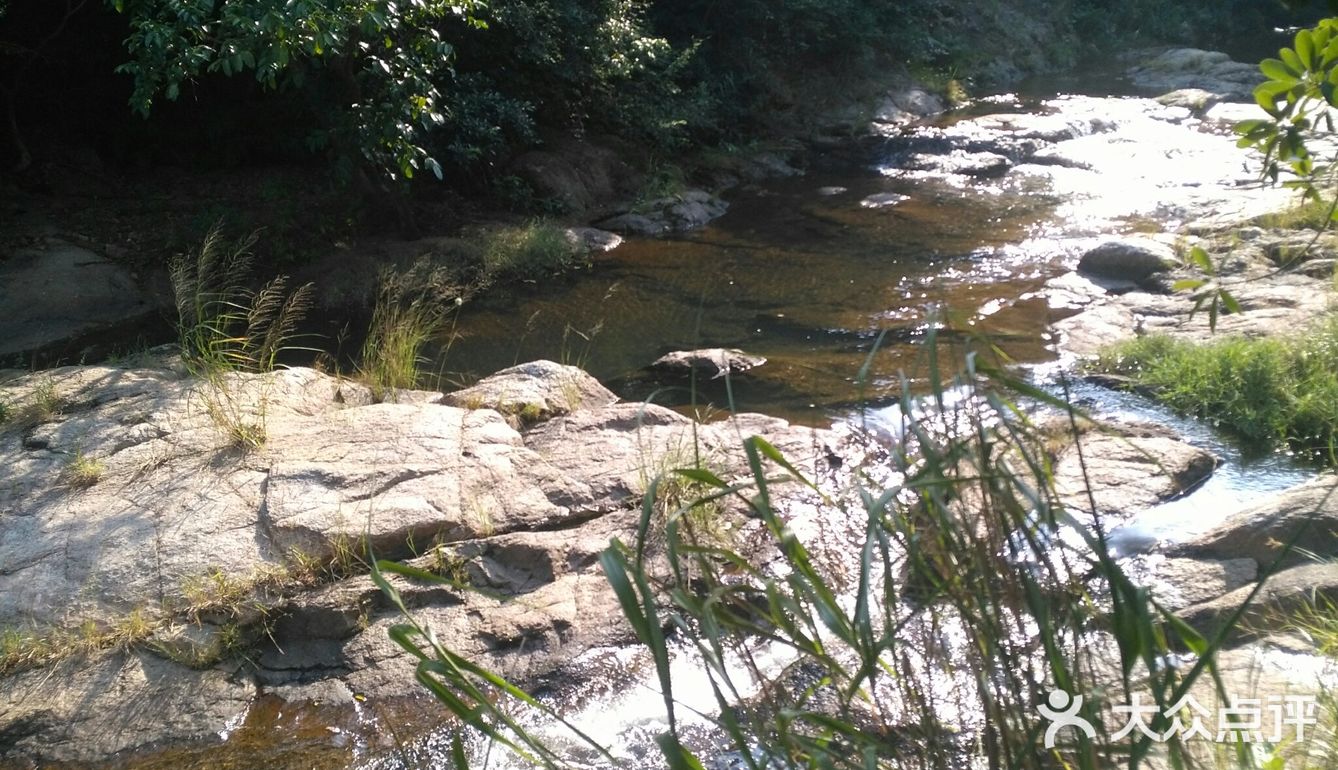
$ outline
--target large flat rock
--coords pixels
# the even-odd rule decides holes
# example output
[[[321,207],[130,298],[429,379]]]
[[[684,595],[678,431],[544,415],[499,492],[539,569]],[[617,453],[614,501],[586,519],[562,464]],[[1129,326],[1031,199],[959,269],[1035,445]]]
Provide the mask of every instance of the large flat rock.
[[[134,318],[152,310],[154,306],[127,270],[88,250],[57,239],[48,239],[43,246],[19,251],[0,263],[0,318],[5,319],[6,333],[0,337],[0,358],[38,348],[119,322]]]

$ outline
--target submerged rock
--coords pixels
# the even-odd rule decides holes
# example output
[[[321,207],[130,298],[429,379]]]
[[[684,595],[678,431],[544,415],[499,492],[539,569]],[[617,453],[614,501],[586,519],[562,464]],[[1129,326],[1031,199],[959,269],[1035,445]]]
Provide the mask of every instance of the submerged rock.
[[[909,196],[901,194],[887,192],[889,193],[879,193],[868,196],[860,201],[860,206],[864,208],[874,209],[883,208],[894,206],[909,199]]]

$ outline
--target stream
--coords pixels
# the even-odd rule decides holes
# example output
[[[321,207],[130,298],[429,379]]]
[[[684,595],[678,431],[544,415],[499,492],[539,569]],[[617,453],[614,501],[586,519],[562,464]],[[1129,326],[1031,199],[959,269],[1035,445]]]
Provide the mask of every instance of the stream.
[[[1034,380],[1057,394],[1070,363],[1046,331],[1048,324],[1075,311],[1071,292],[1051,281],[1071,272],[1079,256],[1105,236],[1234,221],[1281,206],[1280,194],[1253,187],[1254,172],[1227,129],[1246,109],[1227,106],[1203,119],[1150,100],[1119,95],[1028,98],[1009,95],[983,101],[962,115],[859,145],[858,149],[818,157],[805,175],[744,187],[729,195],[729,213],[697,232],[661,240],[632,239],[572,278],[498,297],[464,310],[438,366],[467,380],[528,359],[547,358],[582,365],[627,399],[651,399],[701,415],[753,410],[815,426],[859,419],[892,430],[897,421],[902,372],[915,384],[927,376],[923,342],[933,313],[946,320],[942,334],[957,354],[990,341],[1032,372]],[[1134,554],[1210,527],[1228,511],[1309,477],[1314,471],[1285,454],[1253,454],[1203,423],[1181,417],[1141,398],[1068,378],[1072,402],[1096,414],[1157,422],[1223,458],[1214,476],[1191,494],[1137,515],[1110,535],[1117,550]],[[581,658],[578,692],[556,698],[557,708],[632,765],[658,762],[653,737],[666,728],[653,668],[631,650],[595,650]],[[690,388],[649,375],[645,367],[666,351],[735,346],[769,361],[730,381],[708,380]],[[716,707],[689,656],[682,654],[675,682],[684,713]],[[411,762],[447,762],[450,742],[440,734],[414,743]],[[869,383],[861,389],[857,375],[882,334]],[[396,756],[384,755],[358,765],[369,770],[404,766]],[[479,749],[474,759],[496,769],[520,766]],[[730,767],[727,754],[711,766]]]
[[[1067,376],[1072,363],[1046,329],[1052,322],[1078,311],[1089,288],[1071,278],[1079,256],[1109,235],[1213,226],[1283,207],[1285,192],[1257,188],[1252,160],[1236,148],[1228,126],[1258,108],[1223,104],[1203,115],[1101,88],[1100,95],[1013,94],[989,98],[933,124],[903,129],[818,152],[804,175],[742,186],[728,194],[729,212],[700,230],[667,239],[630,239],[577,274],[492,295],[462,308],[432,367],[460,385],[520,362],[543,358],[582,366],[627,400],[652,400],[710,420],[732,411],[758,412],[820,427],[858,421],[877,430],[895,431],[903,378],[921,388],[930,374],[923,344],[936,318],[946,360],[992,343],[1032,373],[1032,380],[1095,414],[1157,422],[1223,458],[1209,482],[1182,498],[1138,514],[1110,535],[1115,548],[1129,554],[1192,535],[1243,504],[1305,480],[1314,470],[1283,454],[1252,454],[1208,425],[1177,416],[1133,394],[1117,393]],[[451,766],[449,734],[422,699],[402,713],[384,714],[357,703],[353,713],[266,697],[223,734],[223,747],[157,754],[136,767],[252,767],[353,766],[365,770]],[[659,765],[654,736],[666,729],[654,669],[635,649],[597,649],[576,660],[572,692],[553,694],[553,707],[608,746],[626,767]],[[767,363],[736,377],[686,384],[653,376],[647,367],[664,352],[728,346],[767,358]],[[682,714],[715,709],[714,699],[690,656],[679,651],[675,681]],[[476,745],[473,767],[520,768],[519,762]],[[723,750],[711,767],[732,766]],[[870,377],[861,384],[860,369],[871,359]],[[398,732],[421,735],[401,745]]]

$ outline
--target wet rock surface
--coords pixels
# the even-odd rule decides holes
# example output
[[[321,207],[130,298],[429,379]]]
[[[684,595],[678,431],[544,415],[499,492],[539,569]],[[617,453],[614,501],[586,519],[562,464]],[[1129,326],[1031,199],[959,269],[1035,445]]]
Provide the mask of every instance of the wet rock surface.
[[[1111,279],[1140,282],[1157,273],[1165,272],[1179,265],[1171,247],[1161,242],[1146,238],[1127,238],[1125,239],[1108,241],[1084,253],[1078,264],[1078,271]]]
[[[1214,454],[1183,441],[1156,425],[1109,425],[1083,432],[1075,440],[1065,437],[1070,442],[1056,453],[1053,468],[1055,488],[1064,503],[1076,512],[1095,514],[1108,523],[1125,519],[1137,512],[1187,493],[1211,475],[1220,460]]]
[[[675,195],[650,201],[636,208],[597,222],[598,227],[620,233],[648,237],[659,236],[696,229],[724,214],[729,205],[721,198],[702,190],[687,190]]]
[[[1228,289],[1240,304],[1243,313],[1219,315],[1215,332],[1210,328],[1205,312],[1190,316],[1193,303],[1186,293],[1172,293],[1160,288],[1153,292],[1142,290],[1107,291],[1106,287],[1083,298],[1068,293],[1063,300],[1085,307],[1081,313],[1054,323],[1064,350],[1083,356],[1095,355],[1106,346],[1144,334],[1165,333],[1205,341],[1216,336],[1240,335],[1249,337],[1288,336],[1319,321],[1328,313],[1333,295],[1332,272],[1316,269],[1314,276],[1303,269],[1307,264],[1326,267],[1321,256],[1334,246],[1330,235],[1320,239],[1312,256],[1315,262],[1297,259],[1291,269],[1278,270],[1275,254],[1300,254],[1297,240],[1312,241],[1313,235],[1300,238],[1285,231],[1269,231],[1243,241],[1230,233],[1199,241],[1213,259],[1222,286]],[[1157,279],[1167,287],[1180,280],[1207,278],[1195,267],[1182,266],[1165,273]]]
[[[1338,476],[1326,474],[1273,497],[1263,503],[1232,513],[1214,528],[1174,547],[1171,552],[1176,555],[1210,559],[1251,559],[1261,568],[1302,565],[1317,560],[1338,559]],[[1287,552],[1287,544],[1294,544],[1294,550]]]

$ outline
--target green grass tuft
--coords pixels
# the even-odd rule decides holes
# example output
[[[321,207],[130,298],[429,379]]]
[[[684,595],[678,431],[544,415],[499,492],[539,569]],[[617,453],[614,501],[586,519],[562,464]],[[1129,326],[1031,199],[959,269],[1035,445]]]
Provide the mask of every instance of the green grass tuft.
[[[1326,457],[1333,463],[1338,435],[1338,317],[1318,325],[1311,333],[1284,340],[1231,337],[1202,344],[1157,335],[1140,338],[1108,349],[1095,364],[1097,370],[1130,376],[1137,385],[1155,393],[1157,398],[1179,411],[1201,417],[1261,447],[1287,446],[1305,453]]]
[[[479,258],[484,283],[503,280],[514,281],[536,281],[574,268],[580,263],[580,254],[563,229],[555,225],[541,221],[533,221],[523,225],[500,227],[482,232],[478,240]]]
[[[1329,215],[1332,204],[1332,197],[1327,197],[1321,200],[1310,200],[1287,209],[1262,215],[1253,219],[1253,224],[1263,227],[1288,230],[1308,229],[1315,230],[1327,229],[1330,225]]]
[[[72,487],[81,489],[91,487],[101,481],[107,471],[104,463],[80,450],[75,453],[63,470],[63,477],[67,484]]]
[[[392,272],[382,275],[381,286],[361,355],[358,371],[360,380],[370,388],[375,399],[380,402],[392,397],[396,391],[414,389],[420,386],[423,378],[421,366],[428,361],[421,354],[426,344],[446,333],[446,320],[449,310],[425,290],[413,290],[411,278]]]

